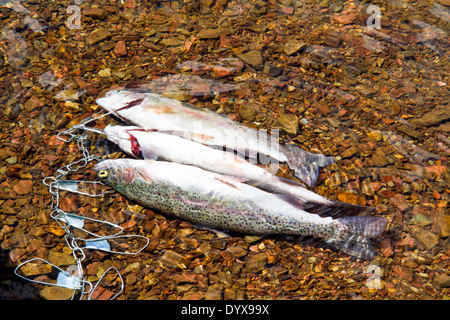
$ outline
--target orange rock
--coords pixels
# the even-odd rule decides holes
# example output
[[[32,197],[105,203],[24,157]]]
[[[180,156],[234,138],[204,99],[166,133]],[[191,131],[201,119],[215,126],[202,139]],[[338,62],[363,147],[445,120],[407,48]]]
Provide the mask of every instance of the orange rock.
[[[357,18],[357,14],[352,12],[348,13],[345,13],[334,17],[333,19],[339,23],[343,24],[345,25],[350,24],[356,20]]]
[[[395,266],[393,269],[399,276],[409,281],[412,281],[413,277],[413,269],[409,267],[401,266]]]
[[[438,176],[436,177],[440,177],[444,171],[445,171],[447,167],[445,166],[434,165],[432,166],[425,167],[425,169],[434,173]]]
[[[114,53],[118,56],[122,56],[127,55],[127,50],[125,41],[121,40],[117,42],[114,49]]]
[[[13,189],[17,194],[22,195],[28,194],[31,192],[32,184],[32,180],[20,180],[13,188]]]
[[[393,254],[393,250],[392,250],[390,241],[389,239],[385,239],[380,243],[380,247],[381,251],[385,257],[388,257],[392,255]]]
[[[409,204],[407,202],[405,198],[402,194],[398,193],[393,196],[389,198],[389,202],[394,205],[399,209],[402,211],[403,211],[409,208]]]
[[[328,105],[327,105],[323,103],[315,103],[314,106],[315,107],[321,111],[326,114],[330,113],[330,109],[329,109]]]

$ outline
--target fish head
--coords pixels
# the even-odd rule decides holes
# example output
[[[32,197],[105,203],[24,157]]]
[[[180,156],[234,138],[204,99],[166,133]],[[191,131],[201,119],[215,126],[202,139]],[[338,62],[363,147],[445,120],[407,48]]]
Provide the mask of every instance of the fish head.
[[[135,179],[136,175],[136,171],[129,159],[119,159],[115,160],[105,160],[99,163],[94,166],[94,170],[97,174],[100,179],[109,185],[117,189],[128,185]]]
[[[109,125],[104,128],[104,131],[107,135],[107,139],[121,147],[119,148],[128,154],[138,158],[141,156],[141,147],[138,141],[133,134],[133,131],[139,131],[143,130],[138,127],[134,126],[118,126]]]
[[[145,97],[145,94],[128,90],[111,90],[105,94],[105,96],[96,100],[96,103],[106,110],[118,115],[117,112],[121,110],[127,109],[142,103]]]

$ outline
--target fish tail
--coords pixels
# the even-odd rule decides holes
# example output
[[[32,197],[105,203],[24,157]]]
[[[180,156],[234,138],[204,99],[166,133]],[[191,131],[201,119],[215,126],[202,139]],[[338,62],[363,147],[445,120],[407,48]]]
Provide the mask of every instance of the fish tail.
[[[285,145],[283,148],[283,152],[286,156],[288,165],[295,173],[298,178],[309,186],[313,186],[316,182],[319,174],[319,169],[334,163],[334,158],[330,156],[326,156],[322,154],[308,152],[294,145]]]
[[[382,217],[375,217],[358,216],[354,217],[346,217],[337,219],[333,222],[332,222],[330,234],[323,237],[326,242],[336,248],[348,254],[364,260],[370,260],[374,258],[375,254],[372,248],[372,239],[377,237],[385,230],[387,223],[387,219]]]

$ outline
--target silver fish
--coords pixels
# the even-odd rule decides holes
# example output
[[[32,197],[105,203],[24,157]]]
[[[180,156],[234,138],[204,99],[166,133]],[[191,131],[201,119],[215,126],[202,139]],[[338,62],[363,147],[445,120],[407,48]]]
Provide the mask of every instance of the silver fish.
[[[118,126],[108,125],[104,129],[108,139],[116,144],[125,152],[137,158],[142,158],[150,160],[162,159],[173,162],[190,165],[221,174],[235,176],[241,178],[251,185],[256,186],[266,191],[289,195],[303,201],[305,210],[311,213],[331,215],[335,216],[359,214],[365,211],[370,211],[375,208],[359,206],[330,200],[315,193],[305,188],[299,183],[273,175],[264,169],[245,160],[232,153],[219,150],[204,145],[178,136],[156,131],[150,131],[134,126]]]
[[[125,90],[113,90],[106,93],[105,97],[96,100],[98,105],[127,122],[148,130],[167,131],[202,144],[224,148],[235,151],[251,158],[259,158],[263,164],[274,161],[287,163],[289,167],[295,171],[295,175],[309,186],[314,185],[318,176],[319,168],[335,162],[333,158],[320,154],[310,153],[294,145],[280,145],[274,137],[268,137],[266,131],[249,128],[224,116],[207,109],[201,109],[174,99],[167,98],[157,94],[136,92]]]
[[[120,159],[116,160],[106,160],[97,164],[94,169],[98,177],[129,199],[142,205],[179,218],[187,220],[195,224],[243,233],[268,235],[273,234],[283,234],[303,236],[311,236],[323,239],[325,242],[346,253],[362,259],[371,259],[375,256],[371,248],[371,238],[377,237],[385,228],[388,219],[380,217],[349,217],[334,219],[304,212],[301,202],[294,203],[284,200],[285,196],[277,195],[243,183],[237,178],[218,174],[195,167],[176,163],[150,160]]]

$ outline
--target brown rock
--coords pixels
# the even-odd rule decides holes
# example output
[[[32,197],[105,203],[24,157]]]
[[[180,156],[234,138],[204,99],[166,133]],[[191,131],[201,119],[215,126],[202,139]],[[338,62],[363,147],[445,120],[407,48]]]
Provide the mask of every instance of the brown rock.
[[[44,102],[40,100],[40,99],[33,95],[25,104],[24,106],[27,111],[30,112],[35,109],[40,107],[44,106]]]
[[[337,21],[337,22],[345,25],[353,23],[357,18],[357,14],[352,12],[348,13],[346,13],[333,17],[333,19]]]
[[[189,263],[189,259],[175,252],[171,251],[166,251],[163,256],[161,256],[158,260],[158,261],[163,268],[168,269],[180,268],[181,269],[186,269]]]
[[[278,118],[276,122],[273,126],[273,128],[282,129],[286,131],[287,133],[292,134],[297,134],[299,126],[299,122],[296,116],[292,114],[283,114],[278,117]]]
[[[161,40],[161,44],[167,47],[171,47],[180,46],[184,45],[184,41],[180,40],[176,38],[168,38]]]
[[[255,254],[257,255],[248,256],[247,261],[243,270],[244,274],[245,272],[252,273],[257,273],[263,270],[264,269],[267,262],[268,257],[268,253],[264,252],[263,253]]]
[[[441,237],[446,237],[450,236],[450,216],[446,215],[440,215],[436,217],[435,225],[436,231],[440,238]]]
[[[14,185],[13,189],[17,194],[22,195],[28,194],[31,192],[32,184],[32,180],[19,180],[19,182],[15,185]]]
[[[327,114],[331,112],[327,104],[323,103],[315,103],[312,105],[324,113]]]
[[[214,284],[210,286],[209,286],[207,291],[205,294],[205,300],[222,300],[223,298],[222,299],[223,286],[219,284]]]
[[[104,28],[100,28],[95,30],[86,38],[86,44],[89,45],[94,45],[110,37],[111,35],[111,33],[105,29]]]
[[[251,51],[244,54],[239,55],[239,57],[243,62],[248,64],[254,68],[258,70],[262,70],[263,66],[263,58],[260,51],[254,50],[255,51]]]
[[[47,286],[40,292],[40,296],[45,299],[48,300],[68,300],[72,297],[73,293],[73,289],[66,288],[55,286]]]
[[[211,29],[203,29],[199,31],[196,35],[197,38],[201,40],[206,39],[211,39],[218,38],[222,35],[227,35],[229,32],[229,30],[224,28],[218,28],[214,29],[210,28]]]
[[[353,146],[343,151],[341,155],[341,158],[349,158],[356,154],[358,150],[357,149],[355,146]]]
[[[292,40],[287,41],[285,45],[284,46],[284,52],[288,55],[292,55],[298,52],[305,47],[306,47],[306,44],[304,42],[294,39],[290,39]]]
[[[253,107],[252,107],[247,104],[243,104],[239,109],[239,113],[242,118],[243,119],[247,121],[251,122],[254,120],[256,112]]]
[[[439,286],[439,287],[444,288],[450,287],[450,275],[444,274],[439,274],[441,275],[437,275],[434,279],[434,283]]]
[[[447,106],[439,106],[435,109],[423,115],[421,118],[412,120],[411,123],[413,126],[420,127],[427,126],[425,127],[436,125],[440,123],[441,122],[446,121],[450,119],[450,104],[445,105]]]
[[[420,229],[414,232],[413,233],[414,238],[415,237],[419,244],[420,244],[428,250],[432,249],[434,246],[438,245],[439,241],[439,237],[434,233],[430,231],[424,229]]]
[[[104,12],[104,10],[100,8],[96,8],[88,7],[87,8],[83,8],[83,16],[86,16],[94,18],[99,18],[103,16]]]
[[[25,277],[37,275],[50,273],[52,271],[52,267],[50,264],[44,263],[38,263],[31,262],[24,264],[20,269],[23,274]]]
[[[385,239],[380,243],[380,247],[381,251],[385,257],[389,257],[390,256],[394,253],[392,249],[391,244],[389,239]]]
[[[399,276],[411,282],[413,278],[413,269],[409,267],[403,266],[395,266],[393,269]]]
[[[11,261],[14,262],[18,261],[23,255],[27,253],[27,251],[26,249],[16,248],[12,250],[11,250],[9,254]]]
[[[56,250],[51,250],[49,253],[48,257],[48,261],[57,266],[67,266],[75,264],[75,259],[73,255],[55,251]]]
[[[117,56],[122,56],[127,55],[127,50],[125,41],[121,40],[117,42],[115,46],[114,51]]]
[[[197,283],[197,277],[195,274],[188,272],[181,272],[183,273],[175,274],[172,279],[173,279],[174,283],[178,285],[184,283]]]
[[[415,130],[409,126],[405,125],[401,125],[397,127],[397,130],[404,133],[413,138],[418,139],[421,135],[421,133],[419,131]]]
[[[409,208],[409,205],[405,198],[402,194],[398,193],[393,196],[389,198],[389,202],[397,207],[399,210],[404,211]]]
[[[245,248],[238,246],[233,246],[226,249],[226,251],[230,253],[233,257],[237,258],[241,258],[245,256],[247,254],[247,250]]]

